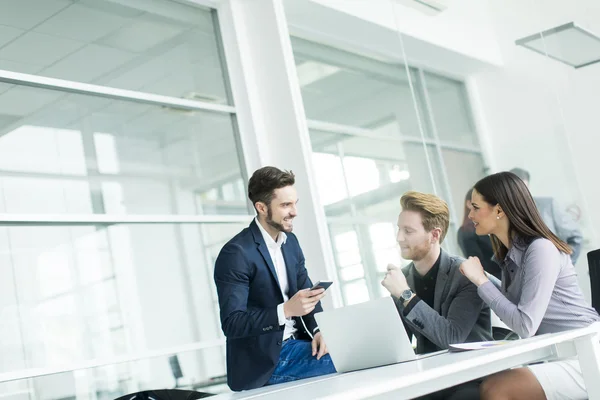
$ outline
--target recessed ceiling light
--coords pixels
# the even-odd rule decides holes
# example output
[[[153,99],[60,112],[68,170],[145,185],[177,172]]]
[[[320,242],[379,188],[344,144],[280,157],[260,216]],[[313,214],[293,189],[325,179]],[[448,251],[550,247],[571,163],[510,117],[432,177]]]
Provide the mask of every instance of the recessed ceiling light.
[[[516,44],[576,68],[580,68],[600,62],[600,37],[578,26],[573,22],[565,24],[524,38],[516,40]]]

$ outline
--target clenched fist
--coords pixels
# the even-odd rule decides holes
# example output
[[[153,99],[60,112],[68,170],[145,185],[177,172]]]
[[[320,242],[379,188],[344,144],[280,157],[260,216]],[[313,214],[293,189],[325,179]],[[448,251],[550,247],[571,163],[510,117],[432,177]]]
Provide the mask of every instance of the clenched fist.
[[[489,280],[486,275],[480,261],[478,257],[470,257],[460,265],[460,272],[466,277],[474,284],[478,287]]]
[[[394,297],[400,298],[403,291],[410,289],[405,276],[402,271],[392,264],[388,264],[387,271],[386,275],[381,283]]]

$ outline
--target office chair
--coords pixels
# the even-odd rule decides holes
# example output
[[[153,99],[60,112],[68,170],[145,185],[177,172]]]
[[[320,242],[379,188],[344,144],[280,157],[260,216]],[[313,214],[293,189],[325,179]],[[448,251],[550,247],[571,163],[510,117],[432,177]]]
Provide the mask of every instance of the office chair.
[[[171,389],[164,390],[153,390],[141,391],[137,393],[128,394],[115,400],[194,400],[201,399],[215,395],[210,393],[205,393],[187,390]]]
[[[491,315],[492,335],[493,340],[518,340],[519,336],[516,333],[509,329],[509,327],[501,321],[499,317],[491,310],[490,311]]]
[[[591,287],[592,305],[595,310],[600,313],[600,249],[598,249],[587,253],[589,271]]]

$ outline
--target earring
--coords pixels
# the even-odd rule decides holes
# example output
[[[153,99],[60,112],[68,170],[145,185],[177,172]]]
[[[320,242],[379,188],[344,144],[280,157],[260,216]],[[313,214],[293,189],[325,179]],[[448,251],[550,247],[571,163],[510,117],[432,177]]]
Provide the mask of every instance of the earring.
[[[497,216],[498,221],[500,218],[500,216]]]

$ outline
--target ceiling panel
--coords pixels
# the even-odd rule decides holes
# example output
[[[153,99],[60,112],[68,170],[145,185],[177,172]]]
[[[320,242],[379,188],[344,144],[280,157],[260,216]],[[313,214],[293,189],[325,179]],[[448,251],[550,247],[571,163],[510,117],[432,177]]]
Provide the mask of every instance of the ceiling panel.
[[[81,41],[90,42],[97,40],[112,33],[129,22],[129,19],[116,15],[112,14],[83,5],[75,4],[56,14],[34,29],[37,32],[58,36]]]
[[[119,48],[123,50],[141,53],[174,37],[184,31],[181,27],[161,21],[150,15],[143,15],[142,17],[135,19],[133,23],[120,29],[114,33],[101,40],[100,43],[116,48]]]
[[[113,15],[117,15],[126,18],[135,18],[141,16],[145,11],[138,8],[131,8],[136,6],[131,4],[131,0],[123,0],[128,3],[128,6],[118,4],[124,2],[119,0],[79,0],[77,4],[83,5],[91,9],[97,10]]]
[[[11,43],[0,49],[0,59],[4,59],[17,62],[29,64],[48,66],[83,46],[82,42],[72,40],[33,32],[28,32]]]
[[[169,65],[174,66],[169,61],[161,58],[157,58],[144,62],[139,65],[134,65],[128,70],[124,71],[116,77],[112,77],[108,79],[102,79],[97,83],[109,86],[133,90],[141,90],[144,86],[163,78],[169,69]]]
[[[46,0],[42,1],[36,0],[0,0],[0,25],[5,25],[23,29],[30,29],[46,20],[62,9],[72,4],[72,1],[66,0]]]
[[[28,119],[32,124],[57,128],[86,129],[94,128],[88,122],[87,117],[90,113],[108,106],[113,100],[103,98],[74,95],[70,95],[62,98],[57,102],[41,109]]]
[[[0,83],[0,94],[8,90],[12,87],[15,85],[3,83]]]
[[[41,91],[33,88],[25,87],[14,87],[0,95],[0,110],[5,114],[9,114],[21,116],[27,116],[43,106],[52,102],[64,94],[56,91]]]
[[[70,80],[85,82],[90,82],[101,76],[106,74],[133,58],[134,54],[120,50],[94,44],[89,44],[66,57],[43,71],[42,74],[46,76]]]
[[[131,118],[149,111],[151,109],[156,109],[156,106],[141,103],[137,103],[122,101],[113,101],[109,106],[105,107],[102,111],[106,113],[112,114],[116,117],[117,116],[122,116]]]
[[[1,25],[0,26],[0,48],[12,40],[16,38],[24,32],[26,31],[19,29],[12,27]]]
[[[0,114],[0,130],[5,129],[5,128],[19,119],[19,117],[14,115]]]
[[[43,66],[35,64],[28,64],[16,62],[8,60],[0,59],[0,69],[29,74],[35,74],[42,70]]]
[[[183,116],[177,112],[170,113],[166,112],[155,112],[149,112],[131,120],[124,124],[122,128],[124,133],[128,136],[137,136],[142,137],[151,136],[164,133],[170,131],[170,126],[178,121]]]

